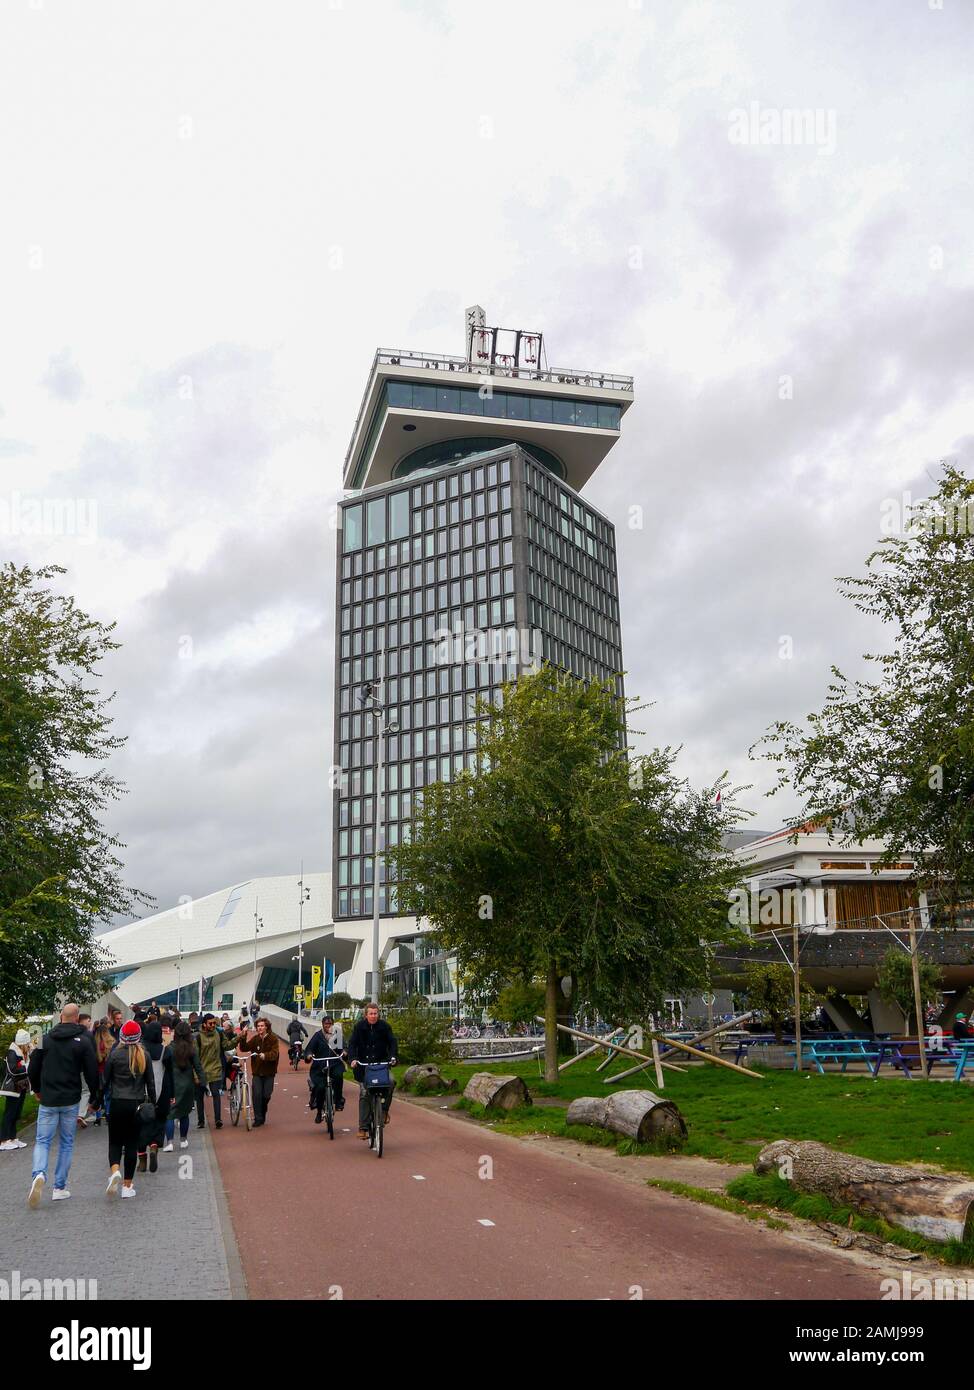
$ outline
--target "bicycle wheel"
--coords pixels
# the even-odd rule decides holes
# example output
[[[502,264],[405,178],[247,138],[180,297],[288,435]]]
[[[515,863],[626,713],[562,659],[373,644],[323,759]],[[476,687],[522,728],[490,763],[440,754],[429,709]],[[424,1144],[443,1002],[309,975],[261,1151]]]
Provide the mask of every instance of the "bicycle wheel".
[[[252,1127],[252,1107],[251,1102],[250,1087],[248,1083],[244,1082],[242,1086],[242,1090],[241,1107],[244,1113],[245,1128],[249,1131]]]
[[[240,1117],[241,1103],[239,1086],[239,1082],[235,1081],[229,1093],[229,1101],[230,1105],[231,1121],[234,1126],[238,1125]]]
[[[333,1096],[331,1086],[329,1085],[326,1092],[326,1099],[325,1116],[328,1133],[331,1140],[334,1140],[334,1111]]]
[[[372,1123],[375,1139],[373,1146],[378,1157],[382,1158],[383,1150],[384,1122],[383,1099],[381,1092],[377,1091],[373,1094],[372,1108],[373,1116]]]

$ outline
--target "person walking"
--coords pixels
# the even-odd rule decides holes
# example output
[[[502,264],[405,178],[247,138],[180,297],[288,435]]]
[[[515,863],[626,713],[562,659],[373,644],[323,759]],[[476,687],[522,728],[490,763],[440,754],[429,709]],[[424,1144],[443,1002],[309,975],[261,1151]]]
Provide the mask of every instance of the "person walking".
[[[99,1103],[95,1110],[94,1124],[99,1127],[106,1112],[103,1080],[105,1064],[109,1055],[117,1043],[111,1032],[110,1026],[107,1018],[103,1018],[96,1026],[92,1039],[98,1069],[100,1085],[99,1094]]]
[[[58,1151],[52,1200],[63,1200],[71,1197],[67,1186],[81,1100],[82,1076],[88,1082],[89,1092],[97,1095],[99,1083],[97,1064],[89,1036],[78,1021],[79,1006],[68,1002],[60,1012],[60,1022],[45,1035],[40,1046],[34,1049],[28,1064],[29,1087],[40,1099],[32,1163],[32,1180],[27,1202],[35,1210],[40,1204],[46,1182],[52,1141],[58,1134]]]
[[[164,1141],[165,1114],[160,1112],[159,1100],[163,1085],[163,1065],[162,1060],[164,1045],[162,1025],[155,1008],[149,1010],[142,1028],[142,1044],[152,1069],[155,1095],[155,1113],[151,1120],[147,1117],[140,1130],[140,1140],[138,1158],[138,1172],[157,1172],[159,1147]]]
[[[164,1048],[163,1059],[164,1072],[162,1108],[168,1107],[165,1122],[165,1140],[164,1151],[172,1151],[176,1125],[178,1120],[181,1149],[188,1148],[188,1134],[191,1114],[196,1100],[197,1087],[204,1088],[206,1081],[191,1028],[186,1021],[179,1021],[173,1031],[171,1042]]]
[[[224,1081],[224,1055],[234,1049],[234,1041],[216,1029],[216,1016],[208,1012],[203,1015],[200,1030],[195,1040],[204,1077],[204,1084],[197,1089],[196,1095],[198,1128],[205,1127],[204,1099],[207,1089],[212,1097],[215,1128],[222,1128],[221,1099]]]
[[[364,1083],[366,1064],[386,1063],[391,1066],[396,1063],[397,1042],[389,1024],[379,1016],[380,1010],[374,1002],[366,1007],[364,1017],[357,1022],[350,1037],[347,1051],[348,1057],[359,1085],[359,1127],[357,1135],[359,1139],[368,1139],[368,1131],[371,1097]],[[383,1091],[384,1122],[388,1124],[394,1086],[390,1086]]]
[[[256,1029],[238,1040],[238,1049],[253,1054],[253,1096],[255,1117],[254,1126],[259,1127],[265,1123],[278,1066],[280,1051],[278,1038],[271,1030],[268,1020],[262,1017],[257,1019]]]
[[[6,1056],[3,1083],[0,1093],[5,1098],[3,1118],[0,1124],[0,1151],[12,1151],[26,1146],[25,1142],[17,1138],[17,1124],[23,1109],[29,1088],[28,1065],[30,1050],[30,1034],[24,1028],[18,1030]]]
[[[149,1118],[142,1109],[148,1105],[153,1115],[156,1098],[155,1080],[151,1063],[142,1044],[142,1030],[139,1024],[132,1020],[122,1025],[119,1042],[108,1058],[105,1069],[105,1085],[111,1096],[108,1126],[110,1175],[106,1196],[135,1197],[133,1181],[139,1152],[141,1130]]]

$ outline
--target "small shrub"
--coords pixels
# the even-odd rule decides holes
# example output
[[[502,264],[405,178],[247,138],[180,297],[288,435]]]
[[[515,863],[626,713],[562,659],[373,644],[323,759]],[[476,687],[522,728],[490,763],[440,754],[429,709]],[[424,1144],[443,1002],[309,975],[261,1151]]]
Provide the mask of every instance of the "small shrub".
[[[405,1006],[395,1017],[393,1024],[398,1043],[398,1060],[407,1066],[416,1064],[444,1062],[452,1058],[452,1050],[445,1034],[447,1020],[444,1015],[435,1011],[423,995],[416,994],[409,997]]]

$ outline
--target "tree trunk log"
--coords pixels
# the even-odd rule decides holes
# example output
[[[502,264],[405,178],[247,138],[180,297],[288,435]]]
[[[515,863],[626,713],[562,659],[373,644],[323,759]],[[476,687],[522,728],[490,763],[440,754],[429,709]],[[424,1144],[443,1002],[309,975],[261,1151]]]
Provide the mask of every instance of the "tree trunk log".
[[[472,1075],[464,1091],[464,1097],[480,1104],[487,1109],[508,1110],[519,1106],[532,1104],[531,1096],[522,1078],[515,1075],[498,1075],[486,1072],[479,1072]]]
[[[816,1142],[779,1140],[763,1148],[754,1163],[756,1173],[776,1172],[800,1190],[822,1194],[834,1201],[883,1218],[889,1222],[934,1240],[967,1239],[974,1233],[974,1178],[915,1165],[899,1166],[883,1164],[831,1149]]]
[[[434,1064],[418,1064],[409,1067],[403,1075],[403,1088],[408,1091],[415,1088],[426,1089],[432,1089],[441,1088],[445,1090],[457,1090],[457,1082],[443,1077],[438,1067]]]
[[[676,1105],[646,1090],[626,1090],[603,1096],[578,1098],[570,1104],[566,1118],[568,1124],[584,1124],[622,1134],[644,1144],[661,1139],[683,1139],[687,1134],[686,1124]]]

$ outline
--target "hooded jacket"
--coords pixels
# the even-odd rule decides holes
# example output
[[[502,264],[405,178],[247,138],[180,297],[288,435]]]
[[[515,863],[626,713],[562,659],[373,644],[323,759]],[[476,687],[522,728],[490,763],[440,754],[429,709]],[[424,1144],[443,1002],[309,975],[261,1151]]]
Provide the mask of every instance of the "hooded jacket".
[[[40,1095],[40,1104],[46,1107],[61,1107],[80,1105],[83,1076],[92,1096],[98,1096],[101,1089],[97,1062],[90,1035],[80,1023],[58,1023],[45,1035],[40,1046],[31,1055],[28,1067],[28,1074],[31,1090]]]

